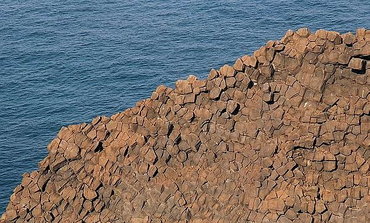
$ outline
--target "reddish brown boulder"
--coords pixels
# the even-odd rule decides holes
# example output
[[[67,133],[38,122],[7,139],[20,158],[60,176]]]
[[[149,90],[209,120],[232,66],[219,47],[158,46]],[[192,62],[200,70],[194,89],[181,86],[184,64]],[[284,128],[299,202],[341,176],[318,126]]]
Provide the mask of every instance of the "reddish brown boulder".
[[[301,28],[297,30],[297,34],[300,36],[305,38],[309,36],[310,34],[310,32],[308,28]]]
[[[247,55],[241,58],[243,62],[246,66],[255,67],[256,67],[257,63],[258,62],[256,57],[252,56],[247,56]]]
[[[65,151],[64,155],[66,159],[70,159],[69,160],[77,158],[79,154],[80,150],[77,145],[73,144],[69,145]]]
[[[219,87],[216,87],[212,88],[209,94],[209,97],[212,99],[216,99],[220,96],[221,92],[221,89]]]
[[[224,65],[224,66],[220,68],[220,74],[227,77],[231,77],[235,75],[235,69],[232,67],[228,65]]]
[[[349,63],[348,65],[351,69],[358,70],[363,70],[365,66],[366,63],[365,60],[358,58],[352,58]]]
[[[87,186],[85,186],[83,192],[84,197],[89,200],[92,200],[97,197],[97,193],[91,189]]]

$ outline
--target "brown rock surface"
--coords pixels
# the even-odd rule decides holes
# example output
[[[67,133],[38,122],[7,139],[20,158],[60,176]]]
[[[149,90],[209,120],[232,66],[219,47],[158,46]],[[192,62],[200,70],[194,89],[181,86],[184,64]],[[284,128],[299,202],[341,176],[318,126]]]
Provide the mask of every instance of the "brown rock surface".
[[[199,80],[194,76],[176,82],[176,89],[159,86],[149,99],[138,102],[136,106],[111,117],[97,117],[91,122],[62,128],[55,139],[48,146],[49,155],[39,164],[39,170],[24,175],[21,184],[15,188],[0,222],[341,222],[370,222],[370,50],[369,30],[361,29],[355,34],[342,34],[321,30],[312,33],[307,29],[301,29],[296,32],[290,31],[279,41],[270,41],[251,56],[241,56],[233,66],[225,65],[219,70],[212,70],[206,80]]]
[[[365,65],[365,60],[358,58],[352,58],[349,63],[348,66],[353,69],[356,70],[363,70]]]

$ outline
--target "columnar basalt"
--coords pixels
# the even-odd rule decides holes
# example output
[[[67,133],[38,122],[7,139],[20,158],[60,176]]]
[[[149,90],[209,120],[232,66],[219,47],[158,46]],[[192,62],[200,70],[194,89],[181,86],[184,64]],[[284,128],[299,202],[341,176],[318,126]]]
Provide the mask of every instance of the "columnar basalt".
[[[194,76],[176,82],[175,89],[159,86],[149,99],[138,102],[136,106],[111,117],[97,117],[92,122],[62,128],[55,139],[48,146],[49,155],[39,164],[39,170],[25,174],[20,185],[16,187],[2,219],[6,222],[223,222],[370,222],[370,30],[358,29],[356,34],[319,30],[314,33],[304,27],[294,32],[289,30],[280,41],[270,41],[252,55],[239,58],[232,66],[226,65],[217,70],[211,70],[207,79],[199,80]]]

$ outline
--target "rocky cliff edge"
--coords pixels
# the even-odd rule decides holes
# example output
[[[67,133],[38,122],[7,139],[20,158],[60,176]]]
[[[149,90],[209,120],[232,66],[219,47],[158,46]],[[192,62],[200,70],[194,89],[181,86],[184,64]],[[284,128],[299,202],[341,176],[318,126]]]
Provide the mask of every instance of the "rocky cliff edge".
[[[370,222],[370,51],[370,30],[358,29],[356,34],[319,30],[314,33],[303,27],[296,31],[288,31],[280,41],[270,41],[250,56],[242,56],[232,65],[225,65],[218,70],[211,70],[207,79],[199,80],[194,76],[176,82],[175,89],[159,86],[149,99],[138,102],[135,107],[109,117],[97,117],[91,122],[62,128],[55,139],[49,144],[47,157],[39,163],[39,170],[24,174],[22,182],[14,190],[1,222],[234,222]]]

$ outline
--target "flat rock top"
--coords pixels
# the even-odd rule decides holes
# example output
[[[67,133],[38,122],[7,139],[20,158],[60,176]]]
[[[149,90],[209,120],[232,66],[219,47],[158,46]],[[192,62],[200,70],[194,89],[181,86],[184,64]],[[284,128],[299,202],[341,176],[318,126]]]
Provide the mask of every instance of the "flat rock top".
[[[207,80],[199,80],[194,76],[176,82],[176,89],[159,86],[149,99],[138,102],[136,106],[111,117],[97,117],[92,122],[62,128],[55,139],[48,146],[49,155],[39,164],[39,170],[24,174],[22,183],[16,187],[6,210],[0,222],[219,222],[370,222],[370,96],[370,30],[360,29],[355,34],[349,33],[343,34],[322,30],[312,33],[306,27],[295,31],[288,31],[280,41],[270,41],[251,55],[246,55],[236,60],[235,64],[222,66],[219,70],[211,70]]]

